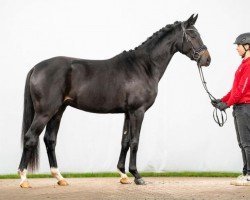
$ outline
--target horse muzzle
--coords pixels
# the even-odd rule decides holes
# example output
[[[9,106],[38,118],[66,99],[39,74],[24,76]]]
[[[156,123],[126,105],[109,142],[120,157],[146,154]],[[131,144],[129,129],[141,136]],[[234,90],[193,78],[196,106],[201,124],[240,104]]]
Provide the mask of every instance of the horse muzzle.
[[[209,53],[208,50],[205,50],[199,53],[200,56],[199,57],[196,61],[197,61],[197,65],[200,66],[206,66],[206,67],[210,65],[211,61],[211,58]]]

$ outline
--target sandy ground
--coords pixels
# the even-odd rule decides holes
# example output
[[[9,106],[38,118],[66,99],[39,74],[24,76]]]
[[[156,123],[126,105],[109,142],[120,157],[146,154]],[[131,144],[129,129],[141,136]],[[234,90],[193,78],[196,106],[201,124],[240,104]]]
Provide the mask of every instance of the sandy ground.
[[[33,199],[37,200],[62,199],[72,200],[103,199],[107,199],[111,200],[116,199],[128,199],[137,200],[155,199],[178,200],[233,200],[250,199],[250,186],[234,186],[230,185],[231,178],[165,178],[144,178],[148,185],[143,186],[138,186],[133,183],[128,185],[123,185],[119,183],[119,178],[79,178],[67,179],[70,185],[68,186],[57,186],[55,179],[30,179],[29,181],[33,187],[28,189],[23,189],[19,187],[19,180],[13,179],[0,180],[0,200],[20,200],[24,199],[28,200]]]

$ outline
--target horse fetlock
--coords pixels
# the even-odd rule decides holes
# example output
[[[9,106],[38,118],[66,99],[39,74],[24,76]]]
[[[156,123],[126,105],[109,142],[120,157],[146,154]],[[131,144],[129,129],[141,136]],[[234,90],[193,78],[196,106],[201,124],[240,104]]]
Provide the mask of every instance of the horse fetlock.
[[[18,172],[19,175],[21,179],[21,182],[23,182],[27,180],[27,169],[22,169],[24,170],[19,169]]]
[[[133,167],[130,167],[129,170],[130,173],[134,175],[134,174],[138,173],[137,168]]]
[[[121,167],[117,166],[117,168],[118,172],[121,176],[125,174],[126,176],[125,172],[125,170],[124,166]],[[118,163],[118,165],[119,165],[119,164]]]
[[[59,168],[53,168],[52,166],[51,171],[52,178],[53,177],[55,178],[59,181],[64,180],[64,179],[59,170],[57,169]]]
[[[125,173],[125,169],[123,174],[122,170],[121,172],[119,168],[118,167],[118,173],[120,174],[121,178],[120,179],[120,183],[125,184],[130,184],[131,182],[128,177]]]
[[[120,173],[125,173],[125,169],[124,165],[118,164],[117,167],[118,171],[122,172]]]

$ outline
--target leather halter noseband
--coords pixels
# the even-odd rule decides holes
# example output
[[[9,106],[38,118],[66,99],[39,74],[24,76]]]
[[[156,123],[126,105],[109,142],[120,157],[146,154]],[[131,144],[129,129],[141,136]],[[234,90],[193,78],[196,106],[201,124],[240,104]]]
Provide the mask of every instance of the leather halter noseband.
[[[192,54],[194,60],[197,61],[199,60],[202,54],[200,53],[203,52],[205,50],[207,50],[207,47],[205,45],[201,45],[200,47],[196,49],[193,44],[191,40],[188,38],[190,37],[186,32],[187,30],[191,30],[197,32],[195,29],[187,29],[184,27],[184,23],[182,21],[181,25],[183,33],[182,42],[182,53],[183,51],[183,46],[184,40],[185,38],[187,42],[188,41],[191,44],[193,52],[193,56]]]

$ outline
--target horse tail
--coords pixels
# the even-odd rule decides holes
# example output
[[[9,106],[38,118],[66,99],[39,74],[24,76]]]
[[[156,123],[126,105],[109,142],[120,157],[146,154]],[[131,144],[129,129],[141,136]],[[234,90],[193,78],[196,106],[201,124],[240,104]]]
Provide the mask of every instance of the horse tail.
[[[34,116],[35,110],[34,112],[33,102],[31,97],[30,88],[30,79],[31,75],[33,72],[33,68],[32,68],[27,75],[25,86],[24,95],[24,101],[23,118],[22,127],[21,142],[23,149],[25,145],[25,135],[29,129],[32,123]],[[38,144],[32,151],[29,158],[28,165],[29,170],[33,171],[37,169],[38,168],[39,160],[39,141]]]

